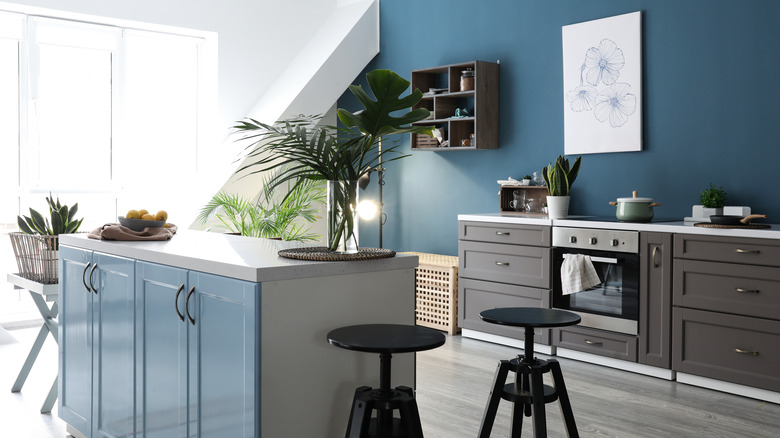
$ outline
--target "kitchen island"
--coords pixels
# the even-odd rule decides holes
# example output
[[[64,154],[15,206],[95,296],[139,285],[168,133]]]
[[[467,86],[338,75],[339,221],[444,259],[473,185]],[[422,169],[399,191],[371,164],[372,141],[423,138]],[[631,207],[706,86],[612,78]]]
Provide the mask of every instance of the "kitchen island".
[[[69,430],[83,436],[224,437],[340,436],[345,432],[354,388],[364,385],[377,386],[379,367],[375,355],[342,350],[329,345],[325,335],[336,327],[367,323],[391,323],[414,324],[416,255],[354,262],[310,262],[280,258],[276,252],[292,246],[287,242],[193,231],[181,231],[167,242],[125,242],[92,240],[83,235],[64,235],[60,237],[59,415],[69,426]],[[404,354],[393,358],[393,385],[415,386],[414,354]]]

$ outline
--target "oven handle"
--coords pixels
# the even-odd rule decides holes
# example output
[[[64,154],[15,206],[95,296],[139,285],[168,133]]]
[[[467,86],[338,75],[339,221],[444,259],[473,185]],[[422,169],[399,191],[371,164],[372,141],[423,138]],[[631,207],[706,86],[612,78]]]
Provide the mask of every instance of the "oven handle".
[[[617,258],[613,258],[599,257],[590,256],[590,260],[593,262],[602,263],[616,264],[618,263],[618,259]],[[571,255],[567,253],[562,254],[562,255],[564,259],[569,257]]]

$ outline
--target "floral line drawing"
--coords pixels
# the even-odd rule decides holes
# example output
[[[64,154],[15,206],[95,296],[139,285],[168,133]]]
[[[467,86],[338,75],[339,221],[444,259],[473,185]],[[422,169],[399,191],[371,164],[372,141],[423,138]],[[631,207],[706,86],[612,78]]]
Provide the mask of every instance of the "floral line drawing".
[[[586,52],[584,61],[580,68],[580,85],[566,93],[566,98],[570,105],[570,109],[575,112],[584,112],[593,110],[595,118],[602,123],[608,120],[610,125],[614,128],[618,128],[624,125],[628,119],[636,110],[636,96],[630,92],[631,88],[630,84],[617,82],[620,76],[620,71],[625,65],[625,58],[623,52],[614,41],[604,38],[600,42],[598,47],[591,47]],[[597,89],[602,83],[603,89]]]

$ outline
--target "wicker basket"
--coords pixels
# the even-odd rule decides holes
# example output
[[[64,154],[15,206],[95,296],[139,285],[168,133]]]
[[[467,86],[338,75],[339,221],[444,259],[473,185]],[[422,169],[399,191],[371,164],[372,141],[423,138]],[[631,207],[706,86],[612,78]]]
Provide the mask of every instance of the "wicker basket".
[[[405,252],[400,254],[418,255],[419,264],[416,270],[416,321],[418,325],[445,331],[452,335],[461,331],[457,325],[458,257],[415,252]]]
[[[58,236],[42,235],[31,235],[18,232],[14,232],[9,234],[16,258],[19,276],[39,283],[48,284],[58,284]]]

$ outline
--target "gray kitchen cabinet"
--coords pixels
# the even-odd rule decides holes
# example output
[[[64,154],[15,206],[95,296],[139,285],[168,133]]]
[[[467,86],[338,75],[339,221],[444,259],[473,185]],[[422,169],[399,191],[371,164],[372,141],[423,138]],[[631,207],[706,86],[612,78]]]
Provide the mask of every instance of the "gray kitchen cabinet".
[[[673,263],[672,252],[673,239],[671,233],[641,232],[640,237],[640,251],[639,338],[638,363],[670,369],[671,365],[671,348],[672,272]]]
[[[632,362],[637,362],[638,341],[636,336],[627,335],[619,333],[583,327],[571,326],[569,327],[552,329],[552,345],[556,346],[612,358],[624,360]]]
[[[524,340],[523,330],[486,323],[480,320],[479,313],[484,310],[502,307],[550,307],[551,226],[460,221],[459,226],[458,324],[462,328]],[[549,330],[536,330],[535,343],[549,345],[550,341]]]
[[[780,340],[780,243],[774,240],[677,234],[674,241],[673,310],[672,368],[677,371],[774,391],[780,391],[780,351],[776,347]]]

